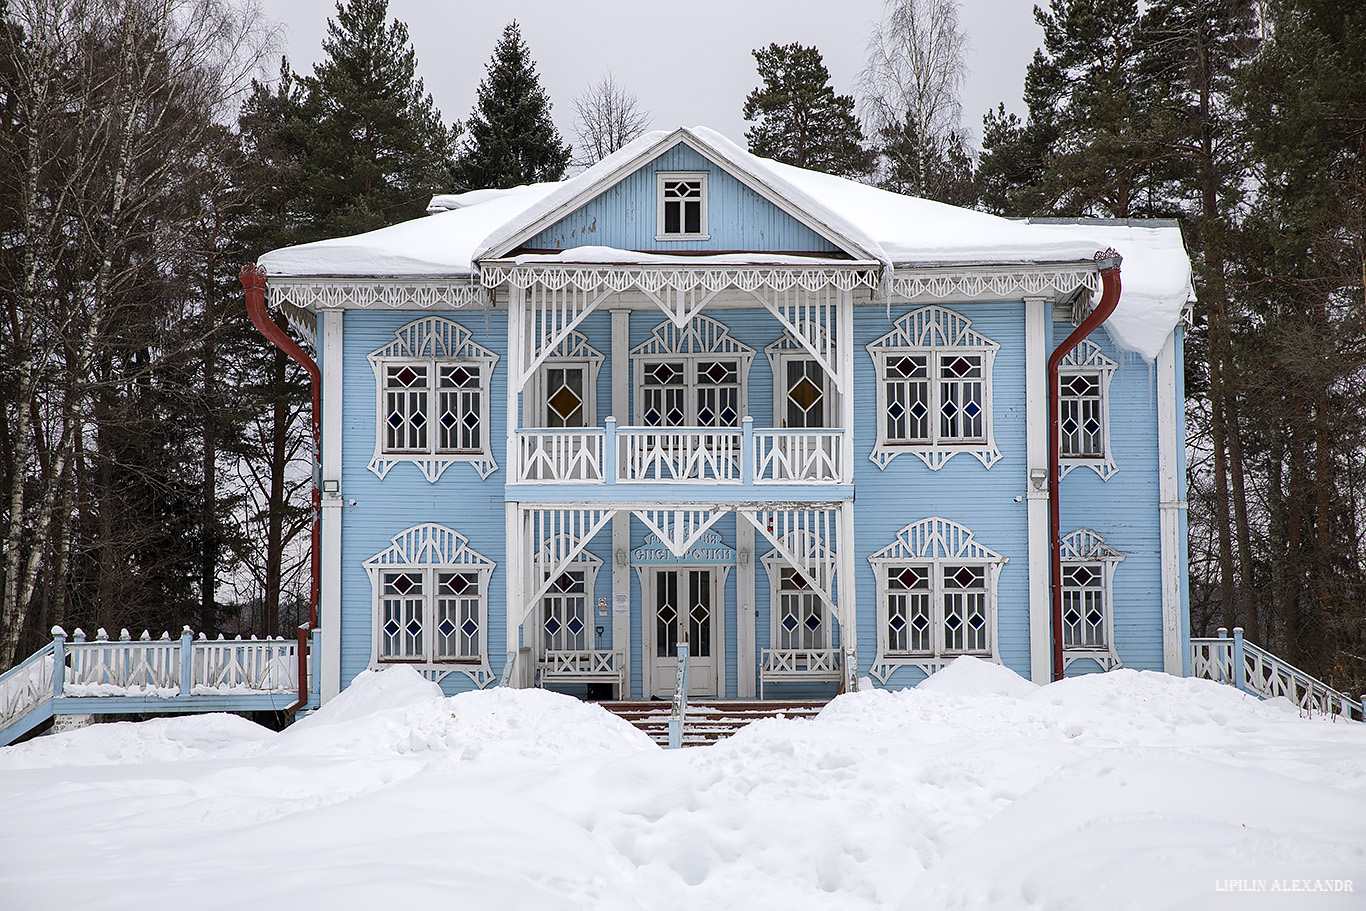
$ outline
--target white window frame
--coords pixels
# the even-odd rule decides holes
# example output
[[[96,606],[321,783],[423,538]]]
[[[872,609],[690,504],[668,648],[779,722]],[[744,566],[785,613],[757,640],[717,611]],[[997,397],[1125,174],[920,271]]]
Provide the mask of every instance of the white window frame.
[[[664,321],[655,327],[650,338],[630,351],[635,386],[632,398],[633,426],[644,426],[646,371],[659,363],[680,362],[684,364],[685,418],[682,424],[662,426],[698,427],[697,388],[697,372],[699,364],[713,361],[732,360],[737,362],[738,399],[734,424],[715,424],[711,426],[739,429],[748,413],[748,376],[755,353],[754,349],[730,337],[728,325],[705,316],[696,315],[681,329],[671,321]]]
[[[901,529],[893,542],[867,558],[876,578],[877,634],[877,653],[869,673],[884,683],[898,668],[910,666],[931,674],[964,654],[999,663],[997,592],[1000,572],[1009,559],[976,542],[972,531],[960,524],[941,517],[929,517]],[[951,649],[946,646],[945,619],[946,594],[950,593],[945,583],[946,570],[963,566],[981,568],[985,587],[985,649]],[[906,650],[892,651],[889,629],[891,596],[905,589],[891,589],[888,580],[889,572],[907,567],[921,568],[928,572],[930,600],[930,644],[928,649],[912,651],[908,632]]]
[[[597,650],[596,637],[595,592],[596,578],[603,564],[601,559],[584,548],[568,565],[563,567],[559,575],[567,573],[582,573],[584,589],[582,596],[584,601],[585,647],[580,650],[557,649],[557,651],[574,651],[591,652]],[[562,596],[553,585],[542,597],[538,606],[535,626],[539,657],[543,660],[548,649],[547,634],[545,627],[547,601]],[[549,540],[543,545],[540,565],[553,566],[555,561],[551,555],[565,552],[572,544],[572,539],[562,536],[558,548],[554,542]]]
[[[1093,660],[1103,672],[1123,666],[1114,641],[1114,594],[1113,581],[1116,568],[1125,558],[1119,552],[1105,545],[1103,536],[1091,529],[1081,528],[1063,537],[1061,547],[1064,623],[1064,669],[1079,660]],[[1065,641],[1066,617],[1069,609],[1068,594],[1077,590],[1067,585],[1068,569],[1083,566],[1091,567],[1101,578],[1100,585],[1090,590],[1100,594],[1102,602],[1104,644],[1097,646],[1068,646]]]
[[[425,317],[406,324],[395,332],[395,341],[367,355],[376,379],[376,446],[368,468],[382,479],[395,464],[406,463],[415,464],[429,482],[435,482],[452,463],[469,463],[483,479],[498,468],[492,454],[490,395],[492,374],[499,356],[473,342],[471,332],[454,321],[438,317]],[[425,446],[414,449],[389,449],[387,436],[389,412],[387,379],[390,368],[405,366],[426,367],[428,376],[426,415],[427,436]],[[479,377],[479,416],[480,446],[468,449],[441,449],[438,426],[441,411],[441,393],[437,383],[441,370],[446,367],[460,367],[477,372]]]
[[[704,241],[710,239],[708,228],[708,189],[709,171],[657,171],[656,175],[657,217],[657,229],[656,240],[661,242],[674,241]],[[691,233],[684,231],[673,233],[666,233],[665,209],[666,205],[665,190],[666,183],[681,180],[700,180],[700,231]],[[686,221],[680,211],[680,227],[685,229]]]
[[[836,649],[842,646],[838,619],[829,602],[819,592],[829,592],[837,557],[824,542],[811,532],[798,530],[787,534],[782,541],[789,552],[800,558],[801,566],[793,566],[776,546],[760,558],[769,582],[769,645],[774,649],[812,650],[782,645],[780,624],[783,571],[798,571],[811,580],[807,590],[821,605],[826,644],[820,649]]]
[[[914,310],[897,319],[894,330],[866,346],[874,365],[876,375],[877,425],[876,443],[868,458],[883,469],[897,456],[904,453],[914,454],[932,470],[937,470],[959,453],[973,454],[988,470],[1002,456],[995,444],[992,397],[994,360],[1000,345],[971,329],[971,320],[947,308],[932,306]],[[888,413],[889,363],[903,357],[925,357],[927,374],[928,437],[922,441],[890,440],[885,417]],[[961,381],[943,374],[943,368],[960,355],[981,358],[982,410],[982,435],[971,438],[941,436],[940,425],[944,385]]]
[[[841,414],[840,399],[834,380],[817,359],[789,333],[785,332],[778,340],[765,347],[764,351],[770,363],[773,380],[773,428],[787,429],[787,366],[790,362],[798,361],[816,364],[822,383],[822,429],[836,429]],[[817,326],[818,347],[823,347],[824,331]]]
[[[552,355],[546,358],[535,374],[530,391],[535,427],[551,428],[548,399],[552,393],[549,388],[549,370],[581,368],[584,372],[584,429],[597,427],[597,404],[598,382],[601,367],[604,361],[604,355],[589,344],[586,335],[575,331],[559,344]]]
[[[469,547],[468,538],[449,528],[433,522],[410,527],[392,538],[391,546],[363,562],[372,584],[372,636],[370,667],[376,669],[399,664],[414,667],[428,679],[438,682],[451,673],[464,673],[481,689],[494,679],[489,662],[488,635],[488,589],[495,563]],[[436,604],[438,598],[437,583],[441,573],[477,574],[478,578],[478,654],[440,659],[434,655],[438,632]],[[421,579],[423,612],[421,653],[413,656],[386,654],[384,648],[385,624],[384,591],[388,575],[409,572]]]
[[[1059,386],[1058,393],[1060,424],[1059,446],[1061,451],[1064,439],[1060,425],[1066,420],[1066,401],[1061,388],[1070,377],[1089,374],[1097,377],[1099,390],[1101,453],[1095,456],[1071,456],[1060,453],[1060,478],[1065,477],[1073,468],[1084,467],[1092,469],[1104,480],[1108,480],[1118,470],[1111,441],[1110,424],[1110,391],[1111,381],[1118,366],[1117,362],[1104,355],[1098,344],[1086,338],[1069,352],[1059,364]]]

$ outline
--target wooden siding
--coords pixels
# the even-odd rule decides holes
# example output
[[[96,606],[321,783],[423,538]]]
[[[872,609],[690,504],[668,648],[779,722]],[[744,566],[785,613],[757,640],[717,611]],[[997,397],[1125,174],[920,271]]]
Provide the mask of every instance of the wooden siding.
[[[956,306],[977,330],[1001,345],[993,372],[993,420],[1001,460],[988,470],[971,455],[959,454],[936,472],[911,455],[898,456],[883,471],[867,458],[875,439],[875,373],[864,346],[887,332],[911,307],[859,307],[855,313],[855,568],[860,672],[866,674],[876,653],[877,614],[875,577],[866,559],[906,525],[935,514],[968,526],[980,543],[1010,558],[1000,573],[997,596],[999,653],[1006,666],[1029,676],[1028,571],[1026,505],[1014,499],[1026,491],[1023,308],[1017,301]],[[344,440],[342,494],[348,503],[343,512],[343,685],[369,665],[373,607],[370,581],[361,563],[389,545],[390,537],[419,522],[438,521],[469,537],[470,546],[496,563],[488,591],[490,664],[496,675],[505,660],[506,567],[504,517],[506,381],[506,317],[502,312],[445,314],[473,331],[476,341],[499,355],[491,387],[490,431],[498,471],[482,482],[471,467],[457,462],[432,484],[413,465],[397,464],[382,482],[366,468],[374,449],[376,410],[374,375],[365,356],[392,340],[394,330],[425,313],[348,311],[345,318]],[[1115,640],[1126,668],[1162,668],[1160,559],[1158,535],[1155,378],[1150,364],[1117,351],[1104,331],[1092,337],[1119,366],[1110,387],[1111,440],[1119,470],[1108,482],[1084,467],[1073,470],[1062,482],[1062,532],[1092,527],[1126,557],[1115,572]],[[760,428],[773,425],[773,376],[763,349],[782,333],[770,313],[756,309],[707,311],[731,327],[731,337],[756,349],[748,377],[747,412]],[[597,386],[599,424],[611,411],[610,317],[606,312],[593,314],[580,326],[592,345],[606,355]],[[762,562],[769,548],[760,535],[754,555],[755,656],[771,643],[769,581]],[[724,600],[726,696],[736,695],[737,567],[727,577]],[[630,569],[631,695],[642,692],[642,596],[639,573]],[[611,536],[605,530],[589,549],[603,562],[592,597],[611,599]],[[629,316],[629,348],[644,342],[664,316],[640,309]],[[831,695],[830,684],[770,687],[773,696]],[[913,685],[924,675],[905,667],[893,673],[889,686]],[[728,546],[736,546],[735,519],[727,517],[715,526]],[[464,674],[452,674],[442,685],[448,693],[473,686]],[[637,519],[631,522],[631,549],[642,545],[646,528]],[[604,625],[603,648],[613,647],[611,617],[601,622],[594,612],[593,625]],[[1066,324],[1051,324],[1049,345],[1071,330]],[[616,417],[623,426],[634,421],[633,411]],[[1089,663],[1077,661],[1070,673],[1084,673]]]
[[[684,143],[679,143],[611,188],[535,236],[523,246],[530,249],[561,250],[582,246],[601,246],[666,253],[679,252],[746,250],[760,252],[787,251],[837,253],[838,247],[786,213]],[[657,241],[656,176],[657,171],[708,171],[708,241]]]

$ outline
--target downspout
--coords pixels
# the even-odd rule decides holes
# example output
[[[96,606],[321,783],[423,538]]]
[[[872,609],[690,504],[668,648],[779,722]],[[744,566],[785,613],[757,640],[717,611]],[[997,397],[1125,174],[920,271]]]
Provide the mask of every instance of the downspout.
[[[238,275],[244,288],[247,312],[253,324],[263,336],[301,366],[309,374],[311,387],[311,431],[313,439],[314,480],[311,497],[313,522],[311,532],[309,622],[298,629],[299,693],[298,702],[284,710],[291,715],[308,703],[309,693],[306,666],[309,631],[317,628],[320,597],[321,555],[320,544],[320,517],[321,495],[317,479],[317,470],[321,463],[321,373],[315,361],[275,323],[266,311],[265,296],[267,278],[265,270],[253,264],[245,264]]]
[[[1048,479],[1049,529],[1051,552],[1051,584],[1053,667],[1053,680],[1061,680],[1064,675],[1063,632],[1063,601],[1059,499],[1060,443],[1059,365],[1065,356],[1112,314],[1120,298],[1122,257],[1112,248],[1094,255],[1102,280],[1102,296],[1098,305],[1053,352],[1047,363],[1047,392],[1049,404],[1049,475]]]

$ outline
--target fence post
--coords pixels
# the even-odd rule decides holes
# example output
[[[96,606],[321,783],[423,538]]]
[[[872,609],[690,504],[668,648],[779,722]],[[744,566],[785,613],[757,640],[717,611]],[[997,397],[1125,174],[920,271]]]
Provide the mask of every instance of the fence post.
[[[617,469],[616,465],[618,452],[617,445],[617,422],[614,416],[608,416],[605,420],[605,426],[602,468],[604,483],[609,486],[614,486],[617,481]]]
[[[65,642],[66,634],[62,626],[54,626],[51,631],[53,638],[53,653],[54,657],[53,672],[53,698],[60,698],[63,693],[65,670]]]
[[[1235,627],[1233,631],[1233,664],[1234,684],[1238,689],[1246,692],[1249,688],[1246,679],[1245,655],[1243,631],[1242,627]]]
[[[757,461],[755,448],[754,425],[752,417],[745,416],[742,423],[742,451],[741,455],[742,485],[749,486],[754,484]]]
[[[193,679],[193,636],[190,626],[186,625],[182,629],[180,663],[180,694],[187,697],[192,695]]]
[[[1223,659],[1225,651],[1225,644],[1216,645],[1218,658],[1216,662],[1217,672],[1216,681],[1226,683],[1232,683],[1230,679],[1225,679]],[[1220,627],[1216,630],[1218,639],[1227,639],[1228,635],[1228,628]]]

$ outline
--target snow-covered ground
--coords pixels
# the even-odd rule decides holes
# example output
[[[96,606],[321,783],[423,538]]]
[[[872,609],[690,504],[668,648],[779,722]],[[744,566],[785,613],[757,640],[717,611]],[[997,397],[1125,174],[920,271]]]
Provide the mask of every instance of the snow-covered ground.
[[[0,749],[0,908],[186,908],[735,909],[1340,909],[1366,909],[1366,725],[1300,718],[1289,705],[1259,702],[1218,684],[1122,670],[1037,688],[998,666],[964,658],[914,690],[864,692],[838,698],[814,721],[762,721],[717,746],[665,752],[601,708],[544,692],[495,690],[447,698],[409,669],[369,674],[319,712],[278,735],[226,714],[98,726]]]

